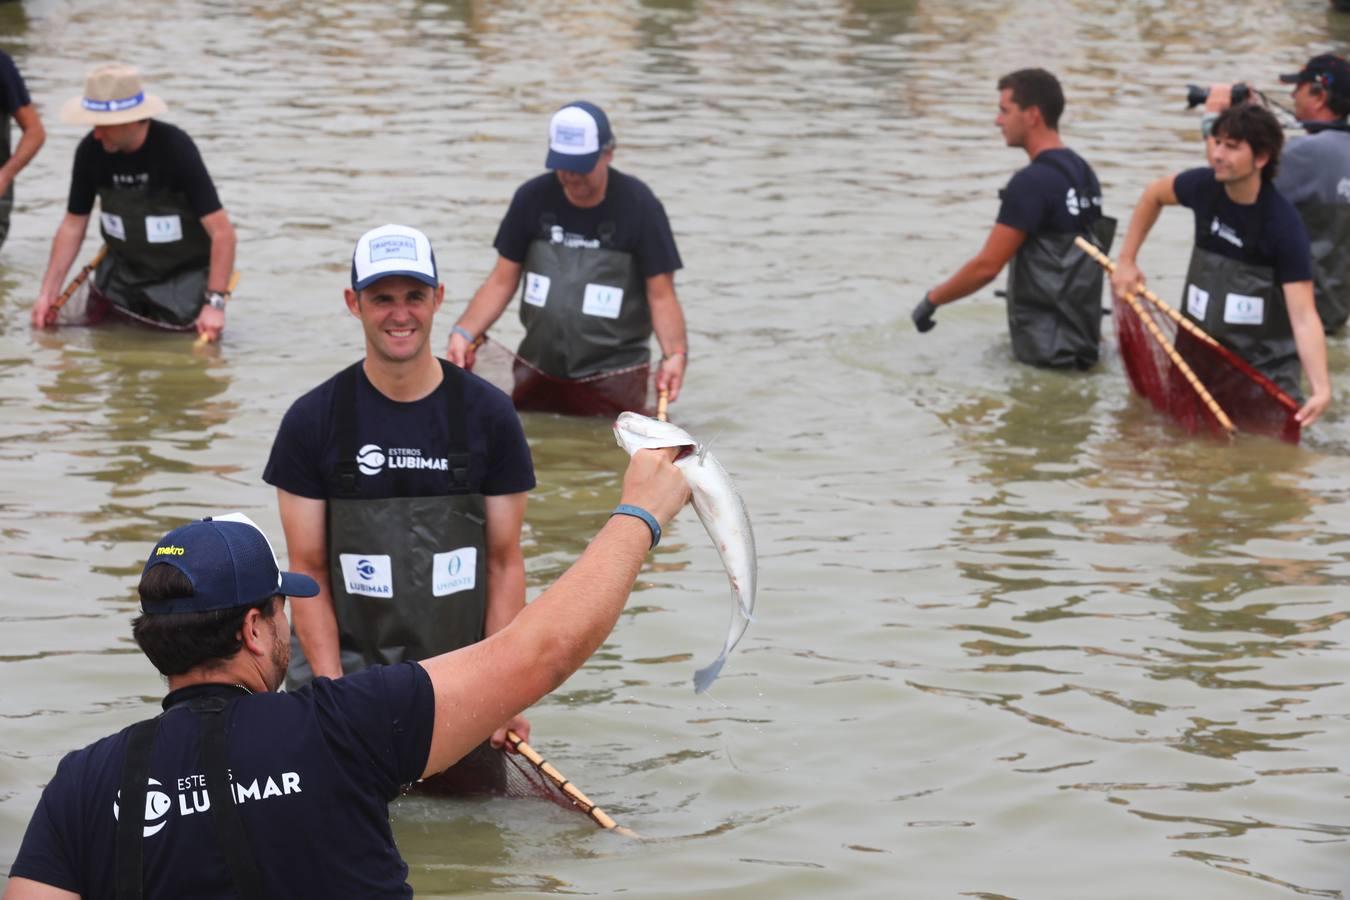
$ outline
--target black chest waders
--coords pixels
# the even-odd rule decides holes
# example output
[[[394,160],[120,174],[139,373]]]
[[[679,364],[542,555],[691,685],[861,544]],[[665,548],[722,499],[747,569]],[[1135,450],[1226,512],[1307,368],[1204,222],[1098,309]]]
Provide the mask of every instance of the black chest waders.
[[[200,724],[199,761],[205,778],[209,801],[209,816],[214,826],[219,847],[225,859],[240,900],[263,900],[269,898],[231,789],[228,771],[225,720],[230,700],[223,693],[233,695],[244,689],[239,686],[212,686],[209,694],[176,704],[171,709],[185,706],[196,713]],[[152,752],[160,721],[160,716],[133,725],[129,734],[119,793],[119,812],[115,837],[116,871],[115,897],[119,900],[141,900],[144,894],[143,849],[146,801]]]
[[[1316,306],[1326,334],[1338,332],[1350,317],[1350,203],[1309,202],[1296,205],[1310,237],[1313,265]]]
[[[517,352],[521,359],[552,377],[574,380],[649,363],[652,326],[644,280],[639,274],[632,254],[612,249],[613,223],[601,223],[598,247],[567,246],[561,229],[549,215],[541,221],[542,236],[531,243],[526,258],[519,316],[526,332]]]
[[[1091,200],[1094,195],[1087,184],[1078,184],[1073,174],[1059,161],[1042,153],[1032,162],[1050,165],[1064,175],[1078,199],[1080,231],[1063,233],[1043,232],[1029,234],[1010,262],[1006,295],[1008,321],[1014,356],[1021,362],[1039,367],[1090,369],[1099,359],[1104,271],[1073,242],[1080,235],[1108,254],[1116,231],[1116,220],[1099,214],[1089,220],[1096,209]]]
[[[193,324],[203,304],[209,269],[211,240],[183,194],[99,188],[101,230],[109,251],[94,273],[94,286],[117,310],[146,323],[184,331]]]
[[[1197,246],[1193,249],[1181,305],[1183,314],[1222,344],[1240,356],[1301,403],[1300,377],[1301,366],[1282,290],[1276,282],[1273,267],[1234,260]],[[1178,350],[1185,357],[1184,342],[1178,341]]]
[[[441,478],[440,494],[433,496],[362,499],[358,485],[361,477],[412,459],[388,457],[388,446],[359,445],[356,419],[357,363],[339,374],[335,394],[338,463],[336,492],[327,500],[327,543],[331,592],[337,621],[343,671],[347,675],[372,665],[421,660],[475,643],[484,637],[487,597],[487,551],[485,498],[468,490],[469,451],[462,370],[442,360],[442,386],[450,425],[443,473],[437,459],[414,458],[435,465],[429,476]],[[313,677],[303,653],[293,655],[287,686],[303,685]]]

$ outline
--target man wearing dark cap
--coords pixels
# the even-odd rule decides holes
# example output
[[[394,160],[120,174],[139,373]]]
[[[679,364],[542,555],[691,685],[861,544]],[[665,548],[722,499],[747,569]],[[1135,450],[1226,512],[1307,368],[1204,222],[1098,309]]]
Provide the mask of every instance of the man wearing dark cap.
[[[83,96],[72,98],[62,107],[62,121],[94,126],[76,150],[66,214],[53,240],[49,262],[31,317],[34,327],[49,327],[59,323],[53,305],[82,243],[96,198],[100,207],[100,225],[107,251],[94,273],[87,317],[95,319],[108,308],[124,317],[169,330],[194,331],[207,340],[217,340],[224,325],[236,247],[236,234],[193,140],[179,128],[155,119],[168,109],[161,98],[145,91],[135,68],[113,62],[90,71]]]
[[[536,485],[530,451],[509,397],[477,376],[438,359],[431,350],[431,326],[444,292],[429,239],[417,229],[390,223],[362,234],[353,252],[346,307],[365,329],[365,357],[296,400],[283,418],[262,478],[276,489],[292,565],[318,582],[319,594],[294,604],[296,647],[288,683],[294,687],[318,676],[336,678],[374,665],[424,659],[480,641],[506,627],[525,606],[525,575],[520,540],[528,492]],[[499,746],[508,727],[527,736],[527,721],[495,722]]]
[[[1001,192],[997,220],[982,249],[949,278],[929,290],[910,316],[921,334],[935,327],[936,308],[970,295],[992,281],[1008,263],[1007,313],[1014,357],[1021,362],[1041,367],[1088,369],[1098,361],[1102,308],[1103,272],[1073,242],[1082,235],[1106,251],[1114,235],[1115,220],[1103,216],[1101,189],[1092,166],[1062,142],[1058,128],[1066,100],[1055,75],[1043,69],[1022,69],[1006,75],[997,82],[999,113],[995,121],[1008,146],[1024,150],[1031,164],[1018,171]]]
[[[23,79],[10,56],[0,50],[0,246],[4,243],[9,230],[11,214],[14,203],[14,179],[34,157],[45,141],[45,131],[40,117],[30,97]],[[10,118],[19,124],[22,134],[17,147],[12,148]]]
[[[472,343],[499,319],[523,279],[520,314],[526,333],[518,349],[514,397],[517,408],[612,415],[620,411],[643,409],[646,401],[651,336],[654,331],[663,353],[656,385],[674,400],[680,391],[688,359],[684,315],[675,293],[674,273],[682,264],[663,205],[644,183],[611,167],[615,142],[606,114],[592,103],[576,102],[557,110],[550,122],[546,167],[551,170],[518,188],[494,240],[500,258],[452,330],[446,357],[459,367],[473,363]],[[593,395],[605,376],[630,375],[611,380],[612,394],[594,409],[581,400],[572,406],[564,386],[572,385]]]
[[[65,756],[43,792],[9,874],[5,900],[264,897],[309,898],[412,896],[407,867],[394,842],[387,807],[404,785],[445,769],[487,738],[493,729],[551,691],[583,664],[612,630],[657,531],[635,515],[613,515],[574,565],[509,626],[481,644],[417,663],[377,666],[339,680],[319,679],[303,689],[279,694],[290,646],[286,596],[314,598],[320,586],[306,575],[280,571],[265,535],[240,514],[193,522],[169,532],[149,554],[139,585],[143,614],[133,622],[134,639],[169,683],[161,714]],[[668,522],[689,496],[684,476],[669,462],[675,451],[637,451],[625,476],[622,499],[650,514],[658,527]]]

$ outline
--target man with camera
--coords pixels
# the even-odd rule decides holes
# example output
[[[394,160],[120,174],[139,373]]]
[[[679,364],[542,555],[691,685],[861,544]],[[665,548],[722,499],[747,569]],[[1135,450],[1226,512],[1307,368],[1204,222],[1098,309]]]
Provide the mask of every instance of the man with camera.
[[[1283,152],[1274,186],[1295,206],[1309,234],[1312,250],[1316,306],[1327,334],[1338,332],[1350,317],[1350,131],[1347,127],[1347,115],[1350,111],[1350,63],[1336,55],[1324,54],[1312,57],[1299,72],[1280,75],[1280,81],[1292,84],[1293,115],[1308,134],[1290,138]],[[1216,113],[1250,99],[1251,91],[1245,84],[1211,86],[1205,103],[1206,115],[1202,128],[1207,133]]]
[[[936,326],[935,309],[973,293],[994,279],[1008,263],[1007,312],[1014,356],[1023,363],[1044,367],[1088,369],[1098,361],[1101,324],[1102,271],[1073,243],[1080,234],[1107,251],[1114,235],[1115,221],[1102,215],[1101,187],[1089,163],[1062,143],[1057,126],[1066,101],[1056,76],[1042,69],[1024,69],[1008,74],[997,82],[999,114],[995,120],[1008,146],[1024,149],[1031,163],[1017,172],[1000,193],[998,218],[982,249],[952,276],[929,290],[912,312],[912,320],[921,334]]]

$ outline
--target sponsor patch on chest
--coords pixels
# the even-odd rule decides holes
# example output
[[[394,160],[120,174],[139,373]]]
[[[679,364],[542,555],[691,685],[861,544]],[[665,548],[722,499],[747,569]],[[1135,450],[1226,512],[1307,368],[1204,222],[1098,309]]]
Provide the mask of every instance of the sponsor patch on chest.
[[[476,571],[478,547],[469,546],[447,552],[435,554],[433,560],[433,595],[439,597],[473,589],[476,585]]]
[[[1186,300],[1187,311],[1195,320],[1203,322],[1206,314],[1209,298],[1208,292],[1194,285],[1188,285]]]
[[[582,311],[587,315],[615,319],[619,317],[622,306],[623,294],[623,289],[607,285],[588,283],[585,288]]]
[[[160,216],[146,216],[145,223],[147,239],[148,243],[170,243],[182,240],[183,232],[181,217],[175,214]]]
[[[1253,325],[1261,325],[1264,321],[1264,297],[1230,293],[1225,297],[1224,322],[1228,324]]]
[[[343,577],[343,586],[348,594],[393,599],[393,594],[391,556],[376,554],[352,554],[344,553],[338,555]]]

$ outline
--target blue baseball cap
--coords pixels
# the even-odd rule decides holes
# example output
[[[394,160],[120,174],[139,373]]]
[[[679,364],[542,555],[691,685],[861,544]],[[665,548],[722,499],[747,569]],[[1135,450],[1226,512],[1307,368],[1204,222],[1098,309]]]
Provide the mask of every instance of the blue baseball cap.
[[[418,229],[396,224],[388,224],[366,232],[358,241],[353,252],[351,276],[352,290],[361,291],[383,278],[393,276],[407,276],[435,288],[439,282],[434,254],[428,237]]]
[[[606,114],[597,106],[585,101],[577,101],[561,108],[551,118],[549,128],[549,149],[545,165],[550,171],[559,169],[584,174],[591,172],[595,167],[605,146],[614,140]]]
[[[306,575],[281,571],[267,536],[246,516],[240,512],[191,522],[164,535],[151,552],[141,575],[155,565],[166,564],[178,569],[194,586],[190,596],[149,604],[142,601],[142,612],[148,615],[200,612],[248,606],[278,594],[294,597],[316,596],[320,588],[315,580]]]

